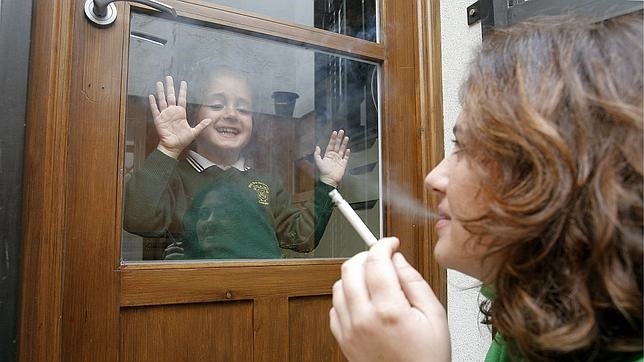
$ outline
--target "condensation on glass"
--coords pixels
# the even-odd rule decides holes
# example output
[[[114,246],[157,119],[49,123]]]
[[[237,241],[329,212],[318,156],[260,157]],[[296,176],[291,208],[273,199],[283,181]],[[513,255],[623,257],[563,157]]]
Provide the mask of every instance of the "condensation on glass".
[[[207,0],[208,2],[258,14],[289,22],[313,27],[374,42],[379,41],[379,29],[378,25],[379,13],[378,0],[244,0]]]
[[[364,244],[339,212],[330,205],[314,201],[323,199],[313,152],[317,144],[324,150],[332,130],[344,129],[350,138],[349,146],[352,152],[339,190],[378,238],[381,232],[379,110],[379,64],[198,24],[173,21],[136,12],[131,16],[125,140],[122,257],[123,262],[151,260],[317,258],[347,257],[365,249]],[[246,91],[247,102],[236,102],[232,108],[252,118],[252,133],[242,152],[243,162],[235,169],[207,168],[207,162],[189,151],[203,150],[207,141],[199,138],[175,161],[157,151],[159,140],[147,96],[156,94],[155,84],[169,74],[174,78],[177,93],[181,79],[187,82],[187,121],[194,125],[205,108],[227,106],[226,91],[213,90],[215,80],[221,79],[222,74],[231,75]],[[325,210],[332,212],[327,224],[323,216]],[[212,132],[238,132],[239,130],[216,129]]]

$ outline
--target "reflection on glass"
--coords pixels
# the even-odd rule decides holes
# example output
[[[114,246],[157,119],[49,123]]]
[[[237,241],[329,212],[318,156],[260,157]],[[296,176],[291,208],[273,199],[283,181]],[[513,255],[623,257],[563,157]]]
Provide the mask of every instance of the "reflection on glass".
[[[131,21],[125,151],[124,222],[122,257],[123,261],[194,259],[267,259],[301,257],[315,258],[346,257],[365,249],[364,244],[338,211],[334,212],[328,194],[335,184],[376,236],[380,235],[380,186],[378,114],[378,64],[371,63],[199,25],[174,22],[134,12]],[[342,130],[349,138],[350,156],[347,163],[343,134],[333,134],[332,130]],[[320,147],[319,158],[314,151],[316,145]]]
[[[374,42],[378,41],[378,12],[377,7],[378,1],[374,0],[299,0],[295,1],[289,0],[206,0],[209,2],[259,14],[290,22],[314,27]]]

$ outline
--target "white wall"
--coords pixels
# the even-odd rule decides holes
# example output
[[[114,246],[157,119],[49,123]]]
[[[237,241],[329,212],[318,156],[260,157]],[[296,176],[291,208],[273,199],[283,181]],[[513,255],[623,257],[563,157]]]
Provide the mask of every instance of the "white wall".
[[[458,96],[459,88],[466,74],[469,61],[477,50],[481,42],[481,31],[480,22],[471,26],[467,26],[466,8],[474,1],[470,0],[453,0],[451,1],[441,1],[441,40],[442,62],[445,153],[451,152],[453,135],[452,130],[456,119],[461,109]],[[458,272],[449,270],[448,275],[448,316],[452,345],[452,361],[483,361],[491,340],[490,334],[487,328],[479,323],[481,316],[478,310],[479,298],[479,281]]]

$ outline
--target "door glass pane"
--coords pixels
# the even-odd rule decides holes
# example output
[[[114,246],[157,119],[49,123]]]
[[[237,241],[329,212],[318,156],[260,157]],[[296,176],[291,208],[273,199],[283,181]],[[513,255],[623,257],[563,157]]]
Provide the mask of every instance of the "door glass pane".
[[[209,2],[237,9],[256,13],[277,19],[326,30],[374,42],[378,41],[378,1],[373,0],[252,0],[205,0]]]
[[[342,153],[342,147],[327,147],[333,130],[343,130],[349,138],[351,153],[338,189],[378,238],[381,230],[379,113],[379,64],[368,62],[206,26],[178,22],[134,12],[131,19],[125,140],[122,259],[128,261],[183,259],[250,259],[347,257],[365,249],[364,244],[341,214],[331,205],[327,194],[342,174],[343,162],[332,157]],[[173,77],[174,102],[168,87],[156,85],[168,75]],[[195,126],[205,118],[211,121],[194,139]],[[317,144],[323,157],[328,150],[336,150],[319,163],[314,151]],[[180,87],[182,79],[187,82],[184,107]]]

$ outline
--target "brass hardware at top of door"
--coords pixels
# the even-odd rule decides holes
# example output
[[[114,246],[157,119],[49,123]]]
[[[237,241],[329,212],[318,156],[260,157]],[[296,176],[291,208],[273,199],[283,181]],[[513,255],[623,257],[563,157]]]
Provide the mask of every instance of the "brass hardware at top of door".
[[[124,0],[86,0],[84,7],[85,14],[89,21],[98,26],[103,27],[111,25],[115,20],[117,16],[116,6],[112,2],[119,1],[126,1]],[[170,13],[174,16],[176,16],[176,12],[174,8],[156,0],[129,0],[133,2],[149,6],[160,11]]]

